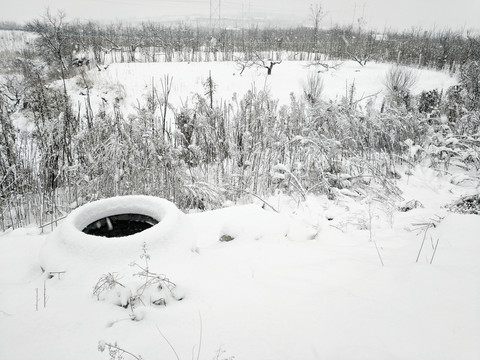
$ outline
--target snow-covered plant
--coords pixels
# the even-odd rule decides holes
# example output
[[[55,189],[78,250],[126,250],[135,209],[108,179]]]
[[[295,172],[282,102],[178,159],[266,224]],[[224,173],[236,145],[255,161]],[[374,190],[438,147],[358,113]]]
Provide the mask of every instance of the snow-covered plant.
[[[99,300],[111,302],[115,305],[125,307],[129,307],[132,312],[131,320],[141,320],[142,316],[134,310],[140,305],[146,306],[147,305],[166,306],[169,300],[174,300],[178,301],[183,299],[183,294],[176,289],[176,285],[165,275],[156,273],[151,271],[149,263],[150,257],[147,250],[146,244],[143,244],[140,258],[144,263],[133,262],[129,265],[138,269],[139,271],[133,274],[129,281],[120,282],[121,276],[117,273],[109,273],[101,276],[94,287],[93,291],[93,295]],[[140,279],[136,282],[134,278]]]
[[[370,197],[367,197],[366,202],[367,200],[368,208],[368,225],[369,237],[369,241],[373,242],[382,267],[384,266],[384,264],[379,248],[375,239],[373,235],[373,228],[372,228],[374,217],[375,219],[375,205],[373,202],[376,200]]]
[[[453,212],[464,214],[473,214],[480,215],[480,194],[475,194],[473,195],[464,196],[452,203],[452,204],[448,205],[448,209]]]
[[[439,92],[435,89],[427,91],[423,91],[420,95],[418,108],[419,112],[428,114],[434,116],[439,114],[439,108],[441,100],[441,96]]]
[[[211,110],[212,108],[213,110],[213,96],[216,91],[217,86],[212,77],[211,72],[209,72],[209,75],[202,85],[203,85],[205,91],[204,95],[208,98]]]
[[[233,356],[228,356],[226,351],[221,347],[215,352],[215,354],[212,360],[233,360],[236,358]]]
[[[205,210],[211,208],[215,208],[220,207],[224,200],[223,190],[218,188],[214,184],[210,184],[206,182],[202,181],[196,181],[192,183],[187,183],[182,189],[182,201],[179,205],[183,208],[190,209],[194,209]]]
[[[303,90],[304,97],[307,102],[308,103],[313,106],[315,104],[319,101],[323,91],[324,86],[323,84],[323,80],[320,73],[315,72],[310,72],[308,75],[306,84],[304,85]]]
[[[117,342],[111,343],[102,340],[98,342],[97,348],[99,352],[109,351],[110,360],[122,360],[127,359],[123,356],[127,355],[137,360],[143,360],[143,357],[140,355],[136,355],[129,351],[119,346]],[[233,356],[227,356],[227,352],[221,347],[216,351],[212,360],[233,360],[236,358]],[[171,343],[160,330],[157,325],[157,330],[161,336],[166,342],[171,349],[176,359],[181,360],[176,350]],[[199,347],[195,358],[192,352],[192,360],[195,359],[200,360],[200,355],[202,336],[202,331],[200,331]]]
[[[471,60],[462,65],[460,73],[460,80],[462,84],[466,91],[465,102],[466,107],[470,110],[477,109],[480,107],[480,62],[477,60]]]
[[[406,67],[397,65],[390,68],[386,75],[384,82],[390,101],[394,102],[397,106],[402,105],[406,106],[407,110],[410,106],[411,94],[412,87],[417,83],[417,76],[415,72],[411,69]]]
[[[108,292],[118,287],[125,288],[125,286],[121,283],[119,281],[120,278],[118,273],[108,273],[101,276],[95,285],[93,291],[93,295],[97,297],[97,300],[100,300],[100,296],[104,293]],[[121,305],[124,306],[126,305],[126,301],[121,301]]]
[[[433,219],[429,219],[430,221],[425,222],[412,224],[415,228],[419,234],[423,233],[423,236],[420,248],[419,249],[416,259],[416,263],[417,263],[423,250],[428,231],[437,227],[443,219],[442,217],[437,216],[437,218]],[[436,251],[436,246],[433,246],[433,238],[432,240],[432,247],[434,251],[431,258],[430,263],[432,262]],[[437,244],[438,246],[438,242],[437,240]]]
[[[145,242],[142,247],[142,252],[140,256],[144,263],[139,265],[137,262],[132,262],[129,266],[136,267],[140,271],[132,275],[140,278],[142,285],[137,288],[135,296],[135,299],[143,303],[143,299],[147,293],[149,293],[151,305],[166,305],[168,296],[176,300],[182,300],[183,297],[177,295],[174,291],[176,285],[168,278],[164,275],[155,273],[150,270],[149,263],[150,257]],[[155,298],[161,294],[162,297]],[[155,291],[152,293],[152,289]]]
[[[425,150],[428,155],[431,162],[431,166],[437,168],[441,165],[447,171],[451,165],[467,170],[472,169],[480,169],[480,157],[479,153],[480,145],[480,138],[477,132],[480,127],[480,118],[478,114],[474,113],[462,117],[453,123],[449,123],[442,121],[434,122],[430,129],[430,133],[425,142]]]
[[[124,355],[127,355],[137,360],[142,360],[143,358],[139,355],[135,355],[132,353],[122,348],[115,342],[114,344],[108,343],[104,341],[99,341],[98,346],[98,351],[103,352],[106,350],[108,351],[110,358],[110,360],[121,360],[125,359]]]

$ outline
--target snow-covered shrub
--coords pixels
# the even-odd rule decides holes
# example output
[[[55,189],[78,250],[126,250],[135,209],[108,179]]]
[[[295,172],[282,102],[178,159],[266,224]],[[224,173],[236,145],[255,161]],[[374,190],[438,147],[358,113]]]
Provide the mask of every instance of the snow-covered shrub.
[[[115,273],[108,273],[101,276],[95,285],[93,291],[93,295],[99,300],[105,300],[119,306],[127,307],[132,296],[132,291],[124,286],[120,281],[120,274],[113,272]]]
[[[411,199],[413,200],[406,201],[406,200],[401,202],[398,204],[397,205],[398,210],[402,212],[406,212],[417,208],[422,208],[424,207],[422,203],[419,201],[415,199]]]
[[[114,99],[114,101],[119,102],[126,98],[126,91],[122,83],[117,82],[115,83],[109,83],[108,86],[105,91],[106,91],[110,98]]]
[[[314,105],[319,101],[323,91],[324,86],[321,74],[317,72],[310,72],[307,77],[307,81],[303,88],[303,94],[305,99],[310,105]]]
[[[462,65],[460,73],[460,80],[462,85],[466,91],[465,106],[466,104],[467,109],[471,110],[480,108],[480,65],[479,61],[471,60]]]
[[[281,168],[278,164],[272,168],[272,182],[277,187],[281,184],[283,191],[304,194],[309,192],[324,193],[334,197],[338,190],[354,189],[363,195],[365,186],[372,185],[372,179],[382,184],[392,192],[396,192],[388,179],[396,174],[394,161],[389,154],[401,154],[405,148],[403,141],[412,136],[416,124],[407,127],[403,112],[391,112],[380,114],[373,112],[366,114],[353,108],[331,104],[320,104],[316,107],[307,109],[301,104],[292,99],[292,106],[288,109],[283,108],[280,114],[280,122],[290,122],[296,125],[285,129],[281,135],[292,140],[275,143],[283,146],[275,149],[282,154]]]
[[[454,121],[460,117],[465,113],[465,107],[464,103],[465,93],[465,89],[460,85],[455,85],[448,88],[445,93],[445,98],[441,106],[442,111],[447,117],[449,121]]]
[[[410,108],[411,94],[411,88],[415,85],[417,81],[417,77],[415,73],[412,69],[402,66],[394,66],[389,69],[386,75],[384,82],[385,87],[386,87],[389,100],[398,106],[404,106],[408,109]]]
[[[77,72],[80,73],[76,76],[75,81],[76,86],[77,86],[81,89],[87,90],[93,88],[94,84],[94,80],[93,76],[92,76],[83,69],[81,69]]]
[[[143,305],[166,306],[168,302],[174,300],[178,301],[183,299],[183,293],[176,288],[176,284],[163,274],[156,273],[150,270],[150,255],[148,252],[145,242],[142,247],[142,252],[140,256],[142,264],[133,261],[130,265],[139,271],[134,273],[128,282],[122,280],[121,276],[117,273],[108,273],[101,276],[95,285],[93,290],[93,294],[98,300],[106,301],[125,308],[129,307],[132,313],[130,318],[137,321],[142,320],[137,315],[136,308]]]
[[[194,181],[196,182],[186,183],[178,190],[177,201],[179,207],[186,210],[202,211],[205,210],[219,208],[224,201],[224,191],[214,184],[212,184],[202,181]]]
[[[450,211],[465,214],[473,214],[480,215],[480,194],[465,196],[451,204],[447,206]]]
[[[476,111],[470,111],[463,109],[462,111],[463,115],[456,114],[457,118],[449,120],[445,114],[439,117],[433,117],[428,119],[428,125],[422,141],[416,140],[415,142],[422,150],[423,158],[427,158],[431,162],[431,166],[438,168],[441,166],[445,169],[454,166],[467,170],[472,169],[480,169],[480,140],[479,136],[480,128],[480,113]],[[425,125],[427,121],[421,123]]]
[[[17,168],[19,164],[19,160],[15,150],[15,144],[17,137],[16,131],[13,126],[11,118],[7,110],[7,105],[3,95],[0,99],[0,132],[2,135],[0,138],[0,173],[2,174],[2,178],[0,182],[0,198],[6,198],[9,193],[16,190],[16,182]]]
[[[125,354],[126,354],[136,360],[143,360],[142,356],[138,355],[138,356],[126,350],[119,346],[117,342],[113,343],[115,344],[108,343],[104,341],[99,341],[98,346],[98,351],[103,352],[108,349],[108,352],[110,360],[122,360],[125,358]]]
[[[423,91],[420,95],[418,107],[419,112],[429,114],[434,116],[438,115],[440,102],[441,100],[441,96],[439,92],[435,89],[427,91]]]

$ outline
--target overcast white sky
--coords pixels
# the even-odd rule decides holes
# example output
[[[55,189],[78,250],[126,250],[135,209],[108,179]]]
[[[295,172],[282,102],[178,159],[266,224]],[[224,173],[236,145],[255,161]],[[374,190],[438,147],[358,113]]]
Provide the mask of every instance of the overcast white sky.
[[[222,0],[221,5],[221,17],[237,17],[240,22],[243,17],[262,15],[283,20],[297,20],[304,23],[308,19],[310,4],[320,3],[328,13],[323,22],[324,27],[336,23],[349,24],[363,15],[367,26],[381,30],[385,28],[404,29],[419,27],[426,29],[436,28],[467,29],[480,29],[480,0],[326,0],[322,1],[302,0]],[[210,0],[0,0],[0,20],[8,20],[22,23],[40,17],[48,6],[52,12],[60,9],[65,11],[69,19],[118,20],[157,20],[200,16],[209,17],[210,9]],[[219,0],[212,0],[216,6]]]

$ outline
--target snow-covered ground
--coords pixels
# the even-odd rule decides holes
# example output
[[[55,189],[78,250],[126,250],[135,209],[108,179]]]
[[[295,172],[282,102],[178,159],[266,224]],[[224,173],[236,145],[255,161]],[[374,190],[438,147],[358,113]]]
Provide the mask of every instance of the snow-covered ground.
[[[180,359],[207,359],[318,359],[423,359],[480,359],[480,241],[480,223],[478,215],[462,215],[448,212],[444,206],[464,195],[478,191],[479,182],[465,181],[455,186],[452,175],[443,175],[431,169],[418,166],[410,176],[404,174],[398,183],[406,200],[417,199],[424,207],[402,212],[379,202],[341,197],[334,201],[321,197],[309,197],[300,203],[280,195],[268,199],[269,204],[278,209],[280,214],[253,206],[235,206],[204,213],[181,215],[191,229],[178,239],[179,226],[173,225],[170,242],[173,248],[178,240],[177,252],[147,244],[150,271],[165,275],[177,285],[177,294],[181,301],[168,300],[166,306],[138,305],[134,312],[113,303],[125,294],[125,289],[97,297],[92,294],[97,281],[107,272],[118,273],[119,282],[132,289],[139,284],[138,267],[128,266],[133,261],[144,265],[141,245],[124,239],[103,247],[90,243],[78,244],[82,251],[66,246],[82,239],[64,233],[64,240],[44,249],[47,236],[34,226],[5,233],[0,236],[0,359],[109,359],[108,352],[97,351],[98,342],[115,344],[145,359],[176,359],[170,343]],[[69,270],[48,280],[40,267],[64,245],[69,253]],[[192,252],[181,244],[195,240],[197,250]],[[223,234],[235,238],[225,243],[218,240]],[[424,224],[436,224],[425,233]]]
[[[323,67],[311,67],[309,62],[285,61],[273,67],[272,75],[267,76],[266,69],[255,67],[245,69],[241,76],[237,63],[233,62],[128,63],[112,64],[100,71],[95,68],[87,72],[87,79],[92,88],[90,92],[91,101],[94,112],[103,104],[108,108],[113,106],[118,98],[125,113],[133,113],[138,104],[145,104],[146,97],[152,93],[152,87],[156,88],[158,95],[162,99],[162,87],[161,82],[167,75],[173,82],[168,102],[176,108],[186,104],[192,106],[195,101],[195,94],[205,95],[206,91],[203,85],[211,73],[215,86],[214,102],[231,102],[234,96],[240,101],[249,90],[268,91],[272,99],[278,99],[280,105],[290,104],[292,94],[301,97],[309,75],[325,70]],[[364,67],[353,61],[345,61],[336,68],[322,73],[323,87],[322,98],[326,101],[339,101],[344,97],[350,97],[351,86],[355,85],[354,101],[365,98],[364,104],[368,101],[374,101],[379,107],[385,95],[384,79],[386,74],[393,65],[382,63],[369,63]],[[445,89],[457,83],[456,79],[447,73],[422,69],[413,69],[417,76],[417,85],[411,90],[415,96],[423,90]],[[68,83],[74,105],[80,103],[83,110],[86,96],[83,79],[77,77]],[[333,66],[338,62],[327,62]]]
[[[174,349],[180,359],[224,359],[330,359],[337,360],[432,359],[480,359],[480,267],[479,216],[449,213],[444,206],[466,194],[478,192],[478,181],[464,180],[419,166],[410,175],[404,174],[398,182],[405,200],[417,200],[425,206],[401,213],[391,204],[339,194],[336,200],[313,196],[301,201],[279,195],[266,199],[279,213],[254,205],[232,206],[214,211],[188,215],[176,213],[180,221],[167,230],[169,247],[156,246],[156,238],[146,241],[150,271],[166,276],[177,285],[175,296],[166,296],[166,306],[150,304],[149,297],[133,311],[119,306],[141,286],[138,267],[130,263],[145,264],[141,242],[115,239],[82,242],[84,237],[59,230],[49,237],[34,226],[0,234],[0,359],[109,359],[108,353],[98,351],[98,342],[114,344],[145,359],[175,359]],[[241,77],[235,63],[188,63],[112,64],[101,71],[94,69],[87,73],[94,112],[103,104],[113,107],[117,97],[123,114],[132,113],[138,102],[144,102],[153,85],[161,93],[161,79],[167,74],[173,78],[169,103],[175,107],[194,102],[194,93],[205,94],[203,84],[210,73],[216,85],[215,101],[239,99],[250,89],[267,90],[281,104],[289,104],[291,92],[300,97],[309,72],[316,71],[306,63],[285,61],[274,67],[272,75],[267,77],[265,69],[246,69]],[[391,65],[370,63],[363,67],[347,60],[340,68],[322,74],[324,100],[341,100],[354,82],[356,99],[371,95],[378,106],[385,95],[382,81]],[[449,74],[418,69],[418,85],[413,89],[414,95],[429,89],[445,89],[457,82]],[[74,103],[84,107],[85,91],[78,76],[67,84]],[[110,272],[123,285],[94,296],[94,287]],[[41,266],[50,271],[65,271],[48,279]],[[195,243],[195,251],[185,244]]]

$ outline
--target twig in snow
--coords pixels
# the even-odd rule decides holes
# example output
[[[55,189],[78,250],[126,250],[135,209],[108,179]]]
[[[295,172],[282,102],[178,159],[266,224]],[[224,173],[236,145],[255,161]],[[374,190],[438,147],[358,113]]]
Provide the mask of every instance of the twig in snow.
[[[432,256],[430,262],[431,265],[432,263],[438,246],[439,240],[439,238],[437,238],[437,241],[434,248]]]
[[[43,296],[43,307],[46,308],[47,299],[48,299],[47,295],[46,294],[46,280],[44,280]]]
[[[416,261],[414,262],[418,263],[419,258],[424,245],[424,244],[426,237],[427,231],[429,227],[428,225],[425,229],[424,234],[422,241],[421,246],[417,255]]]
[[[255,197],[261,201],[266,205],[272,209],[274,211],[278,213],[280,212],[266,201],[261,198],[255,194],[250,192],[246,190],[239,190],[245,193]]]
[[[384,262],[383,261],[376,242],[377,241],[373,240],[378,256],[382,265],[382,267],[384,266]]]
[[[415,223],[411,225],[416,226],[418,226],[420,230],[424,232],[424,235],[422,241],[421,246],[417,255],[416,261],[415,261],[417,264],[422,251],[428,230],[431,228],[436,228],[439,223],[443,220],[443,217],[438,216],[435,218],[430,218],[431,222],[421,223]]]
[[[180,359],[178,355],[178,354],[173,346],[163,334],[160,330],[158,326],[157,324],[156,326],[157,330],[162,337],[167,343],[170,347],[174,353],[175,356],[177,360],[181,360]]]
[[[199,312],[199,322],[200,326],[199,339],[199,346],[197,356],[197,360],[201,359],[200,358],[200,354],[202,341],[203,327],[202,323],[202,319],[200,311]]]

